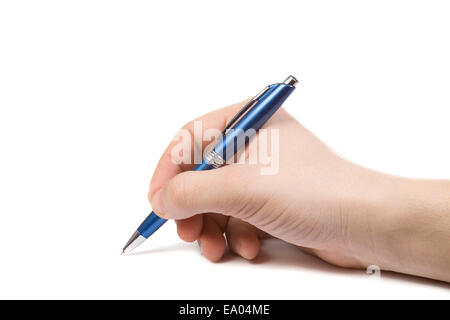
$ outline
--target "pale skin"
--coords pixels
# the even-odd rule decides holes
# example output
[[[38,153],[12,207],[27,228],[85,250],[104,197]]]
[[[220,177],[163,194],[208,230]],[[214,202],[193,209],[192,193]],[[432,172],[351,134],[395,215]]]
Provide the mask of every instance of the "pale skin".
[[[380,173],[352,163],[338,156],[282,108],[263,127],[279,129],[279,171],[272,175],[262,175],[258,164],[231,164],[219,169],[199,172],[190,171],[195,165],[177,164],[172,159],[171,151],[176,142],[170,144],[158,164],[150,184],[149,199],[155,212],[162,217],[176,220],[179,238],[189,242],[197,241],[204,256],[212,261],[220,261],[228,243],[230,250],[248,260],[254,259],[259,253],[262,239],[272,236],[292,244],[334,265],[350,268],[365,268],[370,265],[377,265],[382,269],[450,282],[450,180],[423,180],[403,178]],[[204,130],[209,128],[222,129],[242,106],[243,102],[210,113],[200,118]],[[193,121],[184,126],[189,130],[193,130]],[[204,142],[203,147],[210,143]]]

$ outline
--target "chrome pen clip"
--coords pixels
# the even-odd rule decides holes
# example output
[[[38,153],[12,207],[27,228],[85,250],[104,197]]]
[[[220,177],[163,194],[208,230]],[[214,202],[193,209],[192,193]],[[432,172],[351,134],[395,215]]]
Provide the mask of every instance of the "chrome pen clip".
[[[229,130],[233,128],[235,124],[251,110],[257,103],[259,98],[261,98],[270,88],[270,86],[267,86],[259,93],[243,106],[241,110],[229,121],[221,133],[223,137]],[[284,82],[283,80],[283,84],[295,86],[298,82],[298,81],[295,77],[291,76],[289,76]]]
[[[222,135],[225,135],[228,131],[228,130],[232,129],[235,124],[248,112],[255,106],[258,101],[258,99],[262,96],[269,90],[269,86],[267,86],[259,93],[255,96],[243,106],[237,114],[229,121],[225,127],[222,132]]]

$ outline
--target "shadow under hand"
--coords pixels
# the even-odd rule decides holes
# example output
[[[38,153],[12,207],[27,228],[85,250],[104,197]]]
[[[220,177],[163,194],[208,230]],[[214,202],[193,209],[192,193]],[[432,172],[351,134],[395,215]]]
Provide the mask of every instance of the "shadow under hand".
[[[222,260],[217,263],[249,263],[255,265],[264,265],[264,267],[299,269],[297,270],[306,269],[324,273],[329,273],[354,276],[359,277],[368,275],[365,270],[357,269],[348,269],[332,265],[324,261],[319,258],[306,253],[295,246],[273,238],[262,241],[260,254],[253,261],[248,261],[227,250]],[[381,278],[397,281],[405,281],[423,285],[445,288],[449,288],[450,284],[440,281],[407,275],[382,270]],[[147,250],[129,253],[130,256],[169,252],[183,252],[190,251],[194,254],[199,255],[198,245],[191,243],[175,243],[173,244]]]
[[[302,269],[312,269],[316,271],[329,273],[350,275],[359,277],[363,276],[369,278],[370,274],[367,274],[366,270],[360,269],[352,269],[335,266],[324,261],[317,257],[304,252],[295,246],[276,239],[263,240],[260,255],[249,263],[256,264],[262,264],[277,267]],[[405,281],[422,285],[438,287],[446,289],[450,288],[450,284],[441,281],[404,274],[381,270],[381,278],[393,281]],[[227,260],[242,259],[231,252],[227,254]]]
[[[184,251],[193,251],[198,252],[197,248],[190,243],[175,243],[177,244],[173,244],[165,246],[155,248],[148,250],[133,252],[132,252],[128,254],[129,256],[140,255],[144,255],[148,254],[165,252]]]
[[[295,246],[277,239],[271,239],[263,240],[261,244],[261,250],[259,254],[255,259],[247,262],[256,265],[264,264],[263,266],[302,269],[312,269],[321,272],[344,274],[361,274],[361,270],[346,269],[334,266],[316,257],[302,251]],[[225,263],[230,261],[245,260],[231,252],[227,252],[223,259],[220,261]]]

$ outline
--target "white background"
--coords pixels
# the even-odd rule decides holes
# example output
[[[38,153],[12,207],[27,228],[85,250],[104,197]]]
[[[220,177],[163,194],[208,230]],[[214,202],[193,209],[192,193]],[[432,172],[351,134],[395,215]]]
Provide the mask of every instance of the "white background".
[[[302,83],[284,106],[305,125],[344,157],[371,168],[400,175],[429,178],[450,178],[450,90],[450,5],[448,1],[158,1],[1,1],[0,9],[0,298],[368,298],[449,298],[449,284],[383,272],[378,280],[362,272],[333,267],[277,241],[265,243],[260,257],[253,264],[229,254],[222,263],[211,263],[201,256],[196,244],[186,244],[177,238],[174,223],[170,222],[131,256],[120,256],[122,245],[150,210],[146,195],[151,175],[162,151],[181,125],[203,113],[248,98],[269,83],[281,81],[289,74],[295,75]]]

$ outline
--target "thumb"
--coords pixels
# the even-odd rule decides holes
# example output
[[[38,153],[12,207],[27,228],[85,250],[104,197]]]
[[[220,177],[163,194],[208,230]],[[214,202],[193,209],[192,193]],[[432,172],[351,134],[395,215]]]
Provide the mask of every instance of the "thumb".
[[[154,212],[159,216],[166,219],[184,219],[200,213],[205,213],[210,212],[236,216],[246,200],[243,196],[244,195],[243,188],[245,188],[245,177],[232,172],[235,166],[226,166],[218,169],[203,171],[186,171],[176,175],[160,189],[153,194],[150,199]]]

